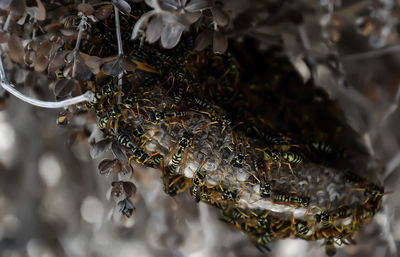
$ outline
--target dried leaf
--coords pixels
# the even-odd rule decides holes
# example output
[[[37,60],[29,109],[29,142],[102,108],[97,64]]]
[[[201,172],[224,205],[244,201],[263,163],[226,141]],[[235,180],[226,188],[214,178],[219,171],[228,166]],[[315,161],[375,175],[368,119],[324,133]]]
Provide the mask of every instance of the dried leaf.
[[[57,125],[62,126],[70,125],[69,124],[73,115],[72,114],[69,110],[64,110],[58,114],[58,116],[56,120]]]
[[[71,51],[59,51],[50,62],[49,66],[48,71],[49,74],[53,74],[56,71],[60,69],[66,64],[65,59],[67,54],[71,53]]]
[[[184,27],[181,25],[177,23],[172,23],[174,24],[169,24],[163,28],[161,35],[161,44],[164,48],[169,49],[175,47],[178,43],[182,34]]]
[[[44,21],[46,18],[46,10],[43,4],[40,0],[36,0],[38,7],[36,15],[36,19],[40,21]]]
[[[208,30],[204,30],[198,35],[195,41],[195,51],[201,51],[205,49],[206,47],[210,45],[212,41],[213,34],[212,32]]]
[[[201,12],[186,12],[181,15],[180,16],[178,20],[180,23],[186,26],[189,26],[197,21],[201,16],[202,15]]]
[[[53,45],[50,41],[44,40],[40,41],[40,42],[37,47],[37,54],[39,55],[48,56],[51,50]]]
[[[110,148],[111,144],[111,140],[108,138],[106,138],[97,142],[91,147],[90,154],[93,159],[97,158],[100,154],[106,151]]]
[[[35,71],[39,72],[43,72],[47,67],[48,61],[48,57],[46,56],[40,55],[38,56],[37,56],[34,62],[34,67]]]
[[[87,81],[91,79],[92,73],[88,66],[84,63],[82,58],[78,58],[77,62],[76,60],[75,78],[81,81]]]
[[[0,9],[4,9],[8,7],[10,4],[12,0],[1,0],[0,3]]]
[[[79,11],[85,14],[86,15],[92,15],[94,12],[95,11],[93,7],[88,3],[82,3],[77,6],[78,11]]]
[[[133,202],[128,198],[126,198],[126,199],[119,202],[118,201],[117,207],[119,212],[120,212],[127,217],[131,217],[135,208]]]
[[[121,67],[126,71],[127,71],[131,72],[135,70],[137,66],[136,65],[136,64],[131,61],[128,57],[124,56],[121,61]]]
[[[133,169],[130,165],[124,164],[123,163],[122,169],[122,173],[125,175],[131,174],[133,173]]]
[[[119,160],[123,162],[127,162],[128,160],[128,159],[125,153],[121,149],[119,144],[115,142],[113,142],[111,146],[112,151],[115,157],[119,159]]]
[[[9,6],[12,13],[18,16],[22,16],[24,13],[26,9],[26,7],[25,0],[13,0]]]
[[[227,26],[229,24],[230,18],[229,13],[221,6],[216,6],[212,8],[211,7],[211,11],[213,16],[214,21],[216,22],[218,26],[223,27]]]
[[[55,96],[60,97],[62,97],[70,95],[73,90],[79,85],[77,81],[74,79],[62,79],[58,81],[57,81],[54,88],[54,92]]]
[[[63,29],[63,25],[59,23],[51,23],[53,24],[49,24],[46,28],[46,31],[49,33],[57,33],[59,32],[62,27]]]
[[[23,63],[24,49],[20,38],[14,35],[11,35],[8,41],[8,46],[11,59],[15,62],[21,64]]]
[[[99,173],[102,175],[106,175],[110,174],[114,166],[117,161],[117,160],[113,159],[115,160],[107,159],[105,159],[101,161],[98,166]]]
[[[0,43],[6,43],[9,39],[9,34],[6,32],[0,31]]]
[[[113,4],[123,13],[125,14],[129,14],[131,12],[131,8],[129,4],[126,1],[122,0],[112,0]]]
[[[215,1],[213,0],[196,0],[198,1],[192,0],[185,6],[185,10],[189,11],[190,12],[202,11],[206,9],[210,8],[213,6]]]
[[[118,58],[114,60],[103,64],[102,68],[105,74],[111,76],[115,76],[123,72],[123,70],[120,64],[120,58]]]
[[[72,30],[66,29],[60,29],[61,34],[67,37],[70,37],[77,36],[77,32],[76,31],[71,29]]]
[[[121,197],[124,192],[122,191],[124,191],[123,186],[123,182],[121,181],[114,181],[110,184],[112,185],[111,196],[112,196],[117,199]]]
[[[151,44],[155,42],[160,38],[161,32],[163,28],[163,24],[162,17],[159,15],[155,15],[150,21],[147,26],[146,33],[146,41],[150,43]]]
[[[136,187],[134,183],[128,181],[124,181],[122,185],[126,195],[126,197],[130,197],[134,195],[136,192]]]
[[[117,174],[121,172],[122,168],[122,166],[120,162],[118,162],[120,161],[116,162],[112,170],[113,175],[114,174]]]
[[[103,59],[100,58],[96,56],[91,56],[84,53],[80,53],[80,55],[82,58],[84,63],[88,66],[92,73],[96,74],[99,73],[100,69],[100,67],[103,63]]]
[[[96,11],[94,16],[100,20],[104,20],[108,18],[111,14],[113,10],[113,6],[111,5],[106,5]]]
[[[226,49],[227,51],[228,44],[227,37],[226,39],[225,35],[217,31],[214,32],[213,43],[213,49],[214,53],[221,54],[225,53]]]

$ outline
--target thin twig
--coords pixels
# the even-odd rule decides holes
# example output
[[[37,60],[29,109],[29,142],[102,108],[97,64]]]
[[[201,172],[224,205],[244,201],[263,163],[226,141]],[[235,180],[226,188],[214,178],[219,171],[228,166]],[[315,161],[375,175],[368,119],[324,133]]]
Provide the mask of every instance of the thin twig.
[[[86,21],[85,16],[83,16],[78,27],[79,29],[77,39],[75,46],[75,47],[73,50],[73,59],[74,57],[73,64],[72,73],[72,77],[75,78],[78,53],[80,44],[82,37],[82,35]]]
[[[65,107],[82,102],[90,101],[94,98],[94,93],[90,91],[86,92],[82,95],[58,102],[44,101],[39,100],[26,96],[14,88],[13,86],[7,79],[4,68],[1,55],[0,56],[0,84],[2,88],[11,94],[25,102],[26,102],[32,105],[41,107],[46,108],[61,108]]]
[[[119,13],[119,9],[115,6],[114,5],[115,19],[116,32],[118,47],[118,56],[122,56],[123,55],[123,51],[121,35],[120,24]]]
[[[122,58],[123,54],[123,49],[121,35],[120,24],[119,13],[119,9],[115,6],[114,5],[115,19],[115,23],[117,40],[118,50],[118,58]],[[118,100],[117,98],[118,103],[121,103],[122,99],[122,94],[121,96],[122,88],[122,83],[123,71],[119,74],[118,75]]]

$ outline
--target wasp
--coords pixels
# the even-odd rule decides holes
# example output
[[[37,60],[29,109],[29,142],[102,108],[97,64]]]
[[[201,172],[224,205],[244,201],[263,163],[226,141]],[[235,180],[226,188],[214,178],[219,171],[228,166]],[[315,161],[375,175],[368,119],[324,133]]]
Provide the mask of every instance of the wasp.
[[[321,210],[321,212],[315,215],[315,220],[317,224],[321,222],[322,226],[327,227],[331,226],[336,220],[348,217],[351,215],[351,208],[345,205],[331,211],[329,211],[330,207],[326,210]]]
[[[56,71],[55,72],[55,73],[57,80],[65,79],[66,77],[64,75],[64,71],[62,70],[58,70]]]
[[[312,140],[309,144],[314,150],[328,154],[332,154],[334,152],[334,148],[333,150],[332,146],[325,142],[320,141]]]
[[[233,159],[232,159],[230,164],[234,167],[238,168],[242,168],[243,166],[244,161],[245,163],[245,156],[241,153],[239,153],[239,154],[233,157]]]
[[[345,175],[345,181],[350,184],[351,184],[358,187],[353,189],[359,191],[364,191],[364,194],[367,198],[365,202],[369,201],[370,198],[375,199],[384,195],[385,195],[383,186],[382,188],[372,183],[367,182],[367,180],[356,174],[352,172],[347,172]]]
[[[283,164],[287,165],[292,174],[295,178],[297,178],[291,166],[291,164],[300,164],[304,161],[303,160],[302,156],[296,153],[292,152],[285,152],[281,153],[276,149],[272,149],[266,148],[262,149],[258,148],[254,148],[257,150],[263,152],[264,159],[267,163],[268,168],[269,172],[271,168],[271,163],[277,163],[278,165],[278,175],[281,165]]]
[[[325,243],[324,241],[326,253],[328,256],[332,256],[336,254],[336,252],[335,243],[339,245],[343,244],[341,243],[349,244],[349,242],[354,244],[355,242],[351,239],[352,231],[342,230],[341,231],[336,228],[332,227],[325,227],[327,228],[323,228],[315,233],[314,237],[316,237],[313,239],[318,239],[323,238],[325,239]],[[339,242],[335,241],[335,239],[341,240]],[[344,237],[346,240],[345,242],[343,239]]]
[[[140,125],[136,126],[132,132],[132,133],[135,137],[139,139],[146,134],[147,131],[146,128],[144,128],[142,124],[138,124]]]
[[[372,198],[373,199],[375,200],[376,199],[379,197],[383,196],[385,194],[384,192],[384,188],[371,183],[369,183],[364,187],[365,189],[364,194],[367,198],[366,202],[367,201]]]
[[[255,239],[256,243],[261,245],[265,245],[269,243],[270,243],[276,239],[275,235],[273,233],[266,231],[261,231],[261,233],[253,233],[255,234],[250,233],[250,237],[254,239]]]
[[[134,117],[137,117],[140,113],[139,106],[139,102],[143,102],[146,101],[150,103],[152,103],[151,100],[144,98],[139,99],[136,94],[132,93],[129,93],[125,98],[122,104],[122,105],[133,113]],[[133,111],[133,110],[136,106],[137,116]]]
[[[238,124],[234,125],[233,126],[233,122],[225,115],[219,115],[215,113],[212,114],[208,114],[210,118],[213,121],[209,123],[212,124],[217,123],[221,124],[222,127],[221,134],[226,130],[229,131],[230,134],[232,130]],[[238,123],[240,124],[242,123]]]
[[[101,118],[100,119],[97,125],[99,129],[104,130],[107,126],[109,122],[117,119],[121,113],[121,111],[118,105],[116,104],[107,109],[106,116],[105,116]],[[99,114],[104,114],[104,112],[102,110],[97,113]]]
[[[89,109],[91,109],[98,104],[103,97],[107,97],[111,96],[118,91],[118,89],[114,81],[114,79],[112,79],[105,85],[104,85],[101,91],[102,92],[97,92],[94,94],[94,98],[91,101],[87,102],[86,103],[86,107]]]
[[[182,101],[184,93],[184,89],[181,87],[180,87],[176,90],[178,91],[173,93],[174,103],[176,105],[178,104]]]
[[[172,56],[164,54],[158,51],[155,52],[155,53],[158,58],[164,62],[164,64],[168,64],[171,65],[176,62]]]
[[[324,226],[329,226],[331,224],[332,220],[330,215],[328,211],[324,211],[320,213],[315,215],[316,223],[320,223]]]
[[[199,202],[200,200],[200,187],[205,185],[205,181],[206,175],[204,171],[201,171],[201,169],[203,165],[201,165],[197,171],[195,173],[193,177],[193,183],[192,194],[195,198],[196,202]]]
[[[355,220],[362,222],[360,223],[365,223],[371,219],[373,219],[372,218],[380,208],[381,198],[372,199],[372,198],[370,199],[357,208],[356,218]]]
[[[167,177],[172,177],[175,172],[175,171],[181,163],[183,156],[184,153],[186,149],[189,145],[194,135],[192,133],[184,131],[182,135],[178,142],[178,148],[177,150],[172,157],[171,162],[171,163],[167,168]]]
[[[151,156],[141,149],[137,147],[136,146],[133,150],[133,154],[129,159],[130,161],[133,157],[139,164],[146,165],[147,165],[149,160],[151,159]]]
[[[281,151],[285,152],[289,150],[291,146],[290,141],[289,143],[290,138],[285,136],[281,133],[277,132],[273,133],[272,131],[268,132],[261,132],[260,135],[263,140],[271,147],[275,148]]]
[[[275,192],[272,194],[272,198],[275,202],[288,204],[291,205],[304,207],[308,207],[310,203],[310,199],[311,198],[307,197],[300,196],[294,193],[289,193]]]
[[[247,141],[245,141],[245,136],[243,135],[237,134],[237,135],[232,137],[232,142],[236,147],[236,154],[232,159],[230,163],[233,167],[240,168],[242,168],[244,163],[245,163],[245,157],[248,155],[242,153],[246,150],[245,149],[249,147],[249,145]],[[233,151],[231,148],[230,150],[233,152]],[[245,143],[245,147],[244,145],[243,143]]]
[[[351,209],[350,207],[345,205],[345,206],[340,207],[337,209],[330,212],[329,211],[329,216],[330,214],[332,220],[335,221],[335,220],[345,218],[350,216],[351,214]]]
[[[164,158],[163,155],[159,154],[155,154],[155,155],[151,157],[152,162],[154,165],[158,165],[162,163],[160,162],[162,162]]]
[[[229,209],[225,212],[224,213],[235,219],[235,220],[248,219],[251,217],[238,208],[232,208],[230,209]]]
[[[308,238],[307,234],[308,234],[310,230],[307,222],[305,221],[295,221],[294,223],[294,227],[296,236],[300,237],[301,238],[306,239]]]
[[[260,189],[260,194],[261,198],[270,198],[271,194],[271,184],[267,182],[264,182],[266,183],[262,183],[264,184]]]
[[[129,163],[133,157],[138,163],[143,165],[147,165],[152,156],[151,156],[141,149],[133,144],[133,143],[127,135],[123,134],[119,134],[118,136],[117,134],[117,140],[120,144],[129,149],[132,150],[132,156],[130,156],[129,161]]]
[[[90,101],[86,102],[86,107],[89,109],[95,108],[93,107],[98,104],[100,101],[102,97],[103,96],[101,92],[96,92],[94,95],[93,99]]]
[[[188,115],[188,112],[168,112],[164,115],[166,115],[166,117],[173,118],[177,118],[184,117]]]
[[[150,111],[148,115],[149,115],[149,121],[150,121],[154,124],[159,123],[157,122],[164,121],[166,119],[166,115],[165,112],[161,111]]]
[[[351,185],[360,186],[364,185],[366,180],[360,176],[352,172],[348,171],[345,175],[345,181]]]
[[[124,134],[119,134],[118,136],[117,134],[117,139],[118,143],[119,143],[125,147],[129,149],[135,149],[136,147],[132,142],[129,137],[130,136],[128,136]]]
[[[189,104],[194,104],[198,106],[199,108],[209,110],[214,112],[213,106],[212,108],[211,105],[205,101],[204,101],[197,97],[192,97],[190,98],[189,99]]]
[[[179,193],[183,192],[188,188],[190,184],[189,180],[182,175],[174,175],[171,177],[166,181],[168,186],[164,189],[167,194],[173,197]],[[168,182],[171,181],[170,183]]]
[[[116,104],[112,105],[107,111],[107,114],[110,118],[115,119],[117,119],[120,114],[121,114],[121,110],[119,106]]]
[[[328,256],[334,256],[336,253],[336,249],[334,245],[335,242],[333,237],[329,237],[325,239],[325,251]]]
[[[299,164],[303,163],[303,158],[300,154],[292,152],[283,152],[282,154],[282,158],[287,162],[289,163],[289,167],[291,170],[290,164]]]
[[[97,124],[97,127],[101,130],[107,129],[106,128],[110,119],[109,116],[105,116],[101,118],[100,118]]]
[[[238,192],[237,190],[225,189],[221,187],[222,194],[221,197],[222,200],[227,200],[236,201],[234,202],[238,201],[239,197],[238,199]]]
[[[204,193],[200,193],[200,197],[202,201],[204,201],[213,206],[217,206],[215,207],[219,208],[223,210],[226,209],[226,206],[225,206],[218,201],[216,201],[215,202],[214,197],[210,197],[212,196]]]
[[[222,214],[219,219],[222,221],[227,222],[225,223],[231,224],[237,227],[240,226],[238,223],[233,217],[225,215],[226,214]]]
[[[271,227],[272,223],[271,217],[270,217],[268,212],[257,218],[257,226],[263,229],[264,230],[271,231]]]
[[[109,82],[102,87],[102,94],[107,97],[114,95],[118,90],[117,82],[113,77]]]

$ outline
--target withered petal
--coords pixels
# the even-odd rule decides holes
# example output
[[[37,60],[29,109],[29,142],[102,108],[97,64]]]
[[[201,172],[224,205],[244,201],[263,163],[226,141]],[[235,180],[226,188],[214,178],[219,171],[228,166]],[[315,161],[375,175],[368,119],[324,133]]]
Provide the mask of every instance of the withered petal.
[[[8,46],[11,59],[15,62],[21,64],[23,63],[24,50],[21,39],[15,35],[11,35],[8,41]]]
[[[228,45],[228,41],[225,35],[217,31],[214,32],[213,41],[213,49],[214,53],[218,54],[222,54],[226,52]]]
[[[204,30],[199,34],[195,40],[195,51],[201,51],[211,44],[213,36],[213,32],[208,30]]]

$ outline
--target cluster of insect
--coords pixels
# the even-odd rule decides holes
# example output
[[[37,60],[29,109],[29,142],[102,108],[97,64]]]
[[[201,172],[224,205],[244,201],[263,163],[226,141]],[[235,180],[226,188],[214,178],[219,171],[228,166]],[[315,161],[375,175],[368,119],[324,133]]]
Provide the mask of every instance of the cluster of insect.
[[[112,183],[111,193],[121,214],[130,217],[135,207],[132,199],[137,189],[132,182],[123,180],[120,174],[133,172],[132,163],[160,170],[165,192],[173,197],[188,190],[196,202],[203,202],[221,209],[221,220],[246,233],[258,247],[268,248],[267,244],[276,240],[290,237],[308,240],[322,240],[328,255],[336,254],[335,245],[355,243],[352,238],[357,229],[372,218],[379,209],[384,189],[352,171],[335,169],[316,158],[340,160],[346,158],[346,152],[324,141],[305,136],[300,138],[282,133],[266,122],[267,118],[247,109],[250,101],[245,99],[247,92],[279,82],[279,78],[267,83],[255,75],[244,74],[235,53],[230,51],[223,55],[216,55],[209,49],[194,51],[194,34],[199,32],[186,32],[177,46],[171,50],[164,50],[157,46],[130,40],[130,34],[135,23],[147,9],[144,3],[131,3],[131,14],[120,15],[119,21],[124,55],[104,64],[96,75],[87,76],[78,70],[74,74],[65,66],[56,71],[57,85],[80,73],[79,86],[82,91],[91,90],[95,93],[93,100],[62,112],[58,118],[58,124],[69,126],[76,115],[96,116],[96,125],[105,138],[93,144],[99,148],[111,144],[115,159],[105,159],[99,165],[100,174],[118,173],[119,180]],[[79,43],[80,53],[103,58],[114,55],[118,50],[118,33],[115,29],[115,14],[111,13],[110,5],[99,7],[100,14],[109,13],[100,21],[91,25],[89,32]],[[76,39],[65,38],[60,52],[69,52],[76,44]],[[79,27],[79,16],[68,21],[65,26]],[[197,29],[201,31],[204,26],[200,23]]]

